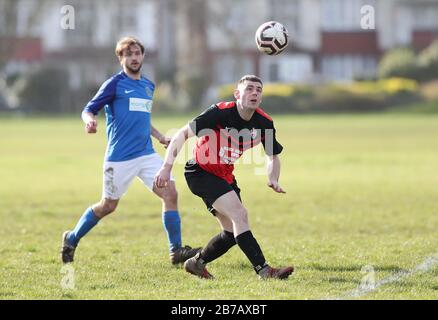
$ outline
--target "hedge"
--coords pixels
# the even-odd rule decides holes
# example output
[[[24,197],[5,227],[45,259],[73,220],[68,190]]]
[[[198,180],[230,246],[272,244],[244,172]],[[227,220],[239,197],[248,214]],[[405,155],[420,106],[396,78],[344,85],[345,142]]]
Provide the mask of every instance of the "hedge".
[[[288,113],[337,112],[344,111],[353,112],[376,111],[384,110],[392,106],[396,105],[412,103],[421,100],[418,91],[418,85],[416,81],[402,78],[392,78],[375,81],[364,81],[354,82],[350,84],[330,84],[318,86],[314,86],[290,84],[265,84],[263,91],[263,99],[262,106],[266,111],[274,113]],[[219,99],[224,101],[233,100],[233,94],[235,85],[226,85],[220,87],[218,90]]]

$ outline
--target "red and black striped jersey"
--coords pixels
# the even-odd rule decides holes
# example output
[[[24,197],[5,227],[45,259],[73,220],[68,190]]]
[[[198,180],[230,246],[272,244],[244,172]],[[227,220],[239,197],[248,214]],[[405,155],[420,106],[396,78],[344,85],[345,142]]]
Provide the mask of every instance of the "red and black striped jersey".
[[[241,118],[238,112],[236,102],[221,102],[212,106],[190,122],[190,126],[193,131],[199,138],[193,150],[194,156],[196,161],[202,169],[219,177],[231,184],[234,180],[233,169],[234,171],[234,162],[242,156],[243,152],[262,143],[266,154],[271,155],[280,154],[283,148],[276,139],[276,133],[272,119],[260,108],[256,109],[251,119],[247,121]]]

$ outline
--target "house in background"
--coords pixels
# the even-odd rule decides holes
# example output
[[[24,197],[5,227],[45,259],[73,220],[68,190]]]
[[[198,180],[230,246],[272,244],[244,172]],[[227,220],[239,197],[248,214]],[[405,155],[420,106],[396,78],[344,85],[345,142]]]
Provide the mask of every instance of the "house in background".
[[[226,83],[231,81],[244,71],[253,71],[269,81],[310,82],[325,80],[350,81],[356,78],[368,78],[376,76],[378,63],[383,53],[390,49],[402,46],[411,46],[418,51],[431,44],[438,36],[438,1],[428,0],[259,0],[251,1],[243,0],[236,3],[221,25],[211,19],[209,43],[210,53],[214,58],[213,64],[218,72],[212,83]],[[291,41],[287,51],[276,57],[259,55],[254,48],[254,32],[261,23],[268,20],[275,20],[284,24],[289,32]],[[362,15],[361,8],[367,5],[374,7],[376,30],[364,30],[361,26]],[[243,38],[241,54],[245,59],[234,53],[227,36],[231,29],[238,30],[239,38]],[[228,2],[224,0],[220,3],[209,1],[211,7],[222,7]],[[235,24],[232,29],[227,27],[233,20]],[[251,19],[244,18],[251,15]]]
[[[12,73],[39,64],[51,65],[68,70],[69,78],[67,82],[70,88],[75,89],[85,86],[96,86],[119,68],[114,52],[115,40],[124,35],[134,35],[144,42],[147,52],[144,68],[146,73],[153,79],[171,78],[194,71],[205,73],[207,80],[211,87],[232,82],[245,73],[256,73],[267,81],[301,82],[344,81],[375,76],[379,60],[385,51],[400,46],[413,46],[417,51],[425,47],[438,37],[438,1],[424,0],[205,0],[72,0],[67,3],[75,8],[75,30],[63,30],[60,25],[62,16],[61,9],[66,3],[60,0],[21,0],[11,1],[1,0],[0,5],[0,40],[1,48],[13,48],[12,52],[6,54],[4,49],[0,50],[0,66],[3,72]],[[291,41],[287,51],[276,57],[262,55],[255,49],[254,34],[259,25],[267,20],[276,20],[284,24],[289,31]],[[361,30],[361,8],[364,4],[375,7],[376,30]]]

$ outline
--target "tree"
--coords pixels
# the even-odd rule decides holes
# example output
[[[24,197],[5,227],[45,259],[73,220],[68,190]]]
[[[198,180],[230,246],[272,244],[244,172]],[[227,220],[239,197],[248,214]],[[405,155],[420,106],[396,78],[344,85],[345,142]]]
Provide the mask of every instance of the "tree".
[[[36,71],[27,74],[19,80],[16,86],[21,107],[26,111],[52,113],[57,112],[68,111],[68,102],[65,98],[69,96],[69,90],[65,85],[65,79],[68,78],[68,71],[57,68],[52,68],[42,68]]]
[[[3,24],[0,29],[0,72],[7,62],[14,54],[17,48],[18,38],[25,36],[31,36],[33,28],[41,21],[43,13],[49,2],[49,0],[30,1],[20,0],[2,0],[0,3],[0,15],[2,16]],[[19,12],[22,3],[28,6],[31,6],[27,19],[26,23],[19,26],[17,25]],[[18,30],[20,30],[20,34],[18,34]]]
[[[3,0],[0,4],[0,13],[3,17],[3,25],[0,29],[0,71],[1,71],[9,58],[11,57],[15,50],[15,43],[5,43],[9,42],[9,38],[15,35],[17,22],[17,11],[18,1],[10,0]]]
[[[418,58],[418,63],[422,71],[420,80],[426,81],[438,78],[438,40],[435,40],[431,45],[419,53]]]
[[[416,60],[415,53],[412,49],[404,48],[400,48],[391,50],[386,53],[381,60],[379,64],[379,75],[381,78],[398,77],[411,77],[416,67]]]
[[[204,0],[186,0],[186,1],[176,1],[176,55],[177,61],[176,66],[177,68],[176,81],[179,87],[190,97],[191,103],[191,107],[199,107],[208,84],[208,72],[209,68],[207,56],[208,50],[207,40],[206,3]]]

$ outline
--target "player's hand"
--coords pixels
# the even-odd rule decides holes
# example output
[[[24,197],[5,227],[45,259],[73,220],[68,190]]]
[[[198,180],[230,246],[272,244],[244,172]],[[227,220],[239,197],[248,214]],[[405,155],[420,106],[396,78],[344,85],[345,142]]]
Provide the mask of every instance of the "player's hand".
[[[162,188],[166,187],[170,179],[170,176],[171,170],[164,167],[162,167],[156,175],[154,179],[154,183],[158,188]]]
[[[272,188],[275,192],[280,193],[286,193],[278,183],[277,181],[269,181],[267,185],[268,185],[268,187]]]
[[[171,138],[165,136],[161,136],[161,139],[160,137],[159,141],[163,146],[164,144],[164,147],[166,150],[169,145],[171,141]]]
[[[85,131],[90,134],[93,134],[97,132],[97,120],[91,120],[87,122],[85,126]]]

